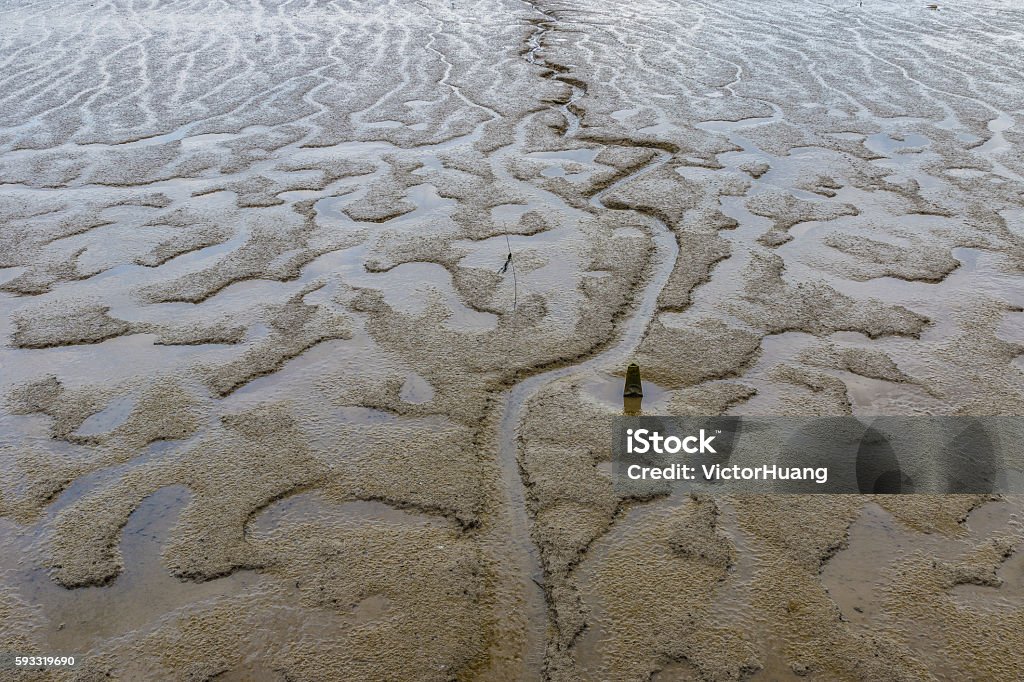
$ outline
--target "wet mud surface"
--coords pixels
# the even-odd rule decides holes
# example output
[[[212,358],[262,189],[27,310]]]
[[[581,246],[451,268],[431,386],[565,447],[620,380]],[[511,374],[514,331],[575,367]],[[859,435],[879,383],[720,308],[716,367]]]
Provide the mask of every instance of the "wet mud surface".
[[[1022,9],[1006,1],[931,8],[903,2],[494,2],[227,2],[0,2],[0,568],[0,651],[75,655],[83,662],[72,671],[19,672],[19,679],[346,680],[1012,680],[1024,667],[1024,499],[970,496],[621,498],[611,486],[609,436],[628,362],[644,368],[646,413],[763,415],[906,414],[1021,415],[1024,406],[1024,114]]]

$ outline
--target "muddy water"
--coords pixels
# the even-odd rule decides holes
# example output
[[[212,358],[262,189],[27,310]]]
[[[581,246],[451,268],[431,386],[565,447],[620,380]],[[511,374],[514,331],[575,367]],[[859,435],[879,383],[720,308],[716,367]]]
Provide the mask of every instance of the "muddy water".
[[[205,601],[260,590],[266,583],[264,578],[251,572],[241,571],[221,579],[199,584],[179,581],[168,574],[161,561],[161,551],[189,496],[187,488],[171,485],[146,498],[135,510],[123,530],[119,547],[126,569],[110,585],[67,590],[54,583],[45,570],[34,568],[29,558],[37,551],[33,536],[45,532],[45,528],[37,526],[35,530],[5,526],[2,530],[3,545],[11,550],[4,553],[2,569],[7,583],[18,585],[22,597],[38,607],[42,618],[41,639],[47,651],[64,652],[80,658],[103,640],[134,633],[143,633],[159,626],[161,619],[184,607]]]
[[[47,637],[46,642],[86,650],[99,641],[134,629],[158,625],[156,616],[223,595],[240,593],[264,579],[246,571],[202,584],[202,589],[172,580],[161,568],[159,550],[189,497],[183,489],[167,488],[145,499],[125,527],[121,550],[126,569],[109,585],[66,593],[48,581],[43,572],[10,579],[36,603],[58,603],[43,615],[51,622],[60,608],[68,612],[69,624]],[[435,263],[405,262],[384,272],[368,272],[365,267],[378,225],[350,218],[347,209],[368,196],[368,188],[387,172],[379,157],[399,148],[379,141],[345,143],[313,150],[304,147],[308,135],[280,149],[278,153],[314,159],[336,155],[367,160],[376,167],[370,174],[337,180],[318,192],[294,190],[277,195],[289,201],[316,199],[312,206],[316,221],[348,235],[370,235],[364,244],[329,251],[307,262],[285,289],[294,295],[327,278],[327,285],[302,298],[305,302],[336,308],[332,298],[342,294],[342,287],[365,287],[381,292],[387,305],[401,313],[418,315],[438,296],[450,313],[445,324],[462,333],[493,331],[497,316],[468,308],[455,290],[449,270]],[[75,294],[109,303],[111,316],[137,323],[170,324],[196,313],[193,305],[173,302],[141,306],[131,289],[202,271],[240,249],[254,234],[244,228],[227,241],[185,253],[157,271],[130,265],[108,270],[77,287]],[[217,363],[215,343],[161,351],[158,365],[152,337],[137,334],[105,342],[102,348],[74,346],[45,354],[51,369],[63,376],[72,367],[89,368],[75,377],[84,386],[118,374],[129,379],[145,365],[152,371],[168,371],[190,362]],[[232,410],[300,392],[336,353],[361,354],[372,364],[378,349],[358,327],[351,340],[332,341],[304,354],[278,373],[249,381],[224,402]],[[675,243],[662,224],[659,229],[659,269],[621,343],[602,356],[602,361],[624,359],[641,336],[661,284],[672,267]],[[203,301],[204,322],[245,307],[247,301],[281,297],[280,284],[247,278],[227,285]],[[542,581],[533,553],[514,454],[502,459],[516,527],[501,532],[524,557],[524,576]],[[390,230],[448,220],[457,202],[442,197],[430,182],[415,185],[402,195],[414,210],[386,222]],[[525,192],[528,202],[507,215],[495,209],[495,218],[513,220],[538,207],[583,218],[589,214],[569,207],[560,197],[509,177],[502,162],[512,151],[502,150],[492,164],[501,179]],[[131,396],[122,396],[86,419],[76,432],[79,437],[105,437],[126,421],[137,401]],[[481,139],[486,120],[470,132],[441,143],[416,147],[411,156],[423,165],[414,172],[427,175],[441,167],[437,156],[476,144]],[[89,493],[162,455],[156,453],[74,485],[61,495],[52,512],[71,507]],[[530,608],[528,666],[539,671],[544,639],[543,597],[532,580],[523,584]],[[147,146],[185,140],[191,147],[218,146],[266,129],[247,128],[237,135],[190,135],[191,125],[137,143]],[[502,434],[503,452],[514,446],[514,430],[522,404],[538,387],[565,374],[552,373],[515,389]],[[471,251],[462,261],[468,266],[494,267],[488,260],[504,252],[496,242],[510,242],[514,251],[521,247],[519,238],[506,236],[458,244]],[[168,599],[144,606],[104,625],[102,605],[136,597],[148,590],[162,590]],[[563,290],[563,271],[577,266],[565,258],[559,265],[531,272],[524,293]],[[435,392],[424,378],[411,371],[402,385],[400,399],[412,405],[429,403]],[[150,188],[183,201],[205,182],[199,180],[151,182]],[[439,83],[493,120],[497,112],[469,101],[448,79],[453,66],[435,46],[437,36],[432,34],[426,47],[441,57],[446,69]],[[553,316],[572,320],[580,303],[570,291],[550,301]],[[40,366],[23,351],[16,353],[20,374],[8,376],[13,386],[39,373]],[[321,503],[314,498],[294,498],[287,502],[288,512],[317,516]],[[573,242],[570,220],[530,244]],[[580,126],[571,106],[584,92],[574,85],[571,98],[562,108],[570,137]],[[355,122],[368,128],[398,129],[402,122],[356,115]],[[344,421],[375,423],[388,417],[372,411],[349,410]],[[254,344],[269,338],[271,332],[253,317],[245,341]],[[214,193],[199,201],[215,209],[229,209],[226,194]],[[561,156],[565,162],[592,164],[595,151]],[[130,363],[98,351],[131,346]],[[273,174],[273,161],[254,164],[250,172]],[[210,395],[201,382],[189,379],[185,386],[199,395]],[[535,157],[557,169],[559,157],[539,152]],[[280,512],[283,502],[265,513],[252,531]],[[342,506],[342,516],[360,516],[358,504]],[[664,155],[617,186],[667,161]],[[91,618],[80,615],[92,605],[100,609]],[[23,528],[11,531],[28,538],[36,532]],[[324,417],[336,422],[340,415],[321,410]],[[112,359],[111,366],[95,363],[96,357]],[[40,542],[31,542],[33,553],[41,550]],[[234,355],[231,348],[223,348],[224,358]],[[416,520],[399,513],[402,523]],[[31,591],[46,585],[46,594]],[[591,203],[601,209],[599,195]]]
[[[536,548],[531,539],[531,522],[527,509],[522,470],[520,466],[518,432],[526,405],[543,387],[559,379],[588,371],[592,368],[624,363],[635,349],[654,313],[658,296],[672,271],[679,252],[675,238],[662,221],[652,218],[647,221],[652,225],[657,252],[653,269],[643,289],[636,298],[629,318],[620,327],[619,338],[609,347],[579,363],[533,375],[515,385],[504,399],[498,444],[503,483],[507,496],[508,514],[513,520],[526,592],[530,597],[530,637],[528,641],[527,665],[536,675],[543,659],[544,631],[542,626],[547,620],[543,583],[544,575]],[[601,199],[608,193],[665,164],[670,155],[662,153],[646,165],[594,195],[589,203],[596,208],[605,209]],[[579,130],[579,120],[570,108],[583,94],[583,90],[573,85],[573,95],[561,109],[566,119],[565,137],[572,137]],[[541,41],[548,30],[542,23],[528,41],[531,48],[526,58],[531,64],[544,65],[538,54],[542,47]],[[580,153],[574,160],[592,163],[593,155]],[[558,153],[549,153],[540,158],[560,158]]]
[[[937,680],[963,680],[963,672],[949,656],[949,641],[972,634],[950,631],[938,624],[921,619],[905,620],[899,609],[900,594],[894,587],[895,569],[917,555],[929,557],[932,562],[958,562],[993,538],[1006,538],[1017,546],[1024,538],[1024,498],[1011,496],[986,504],[972,511],[963,525],[965,534],[956,539],[913,532],[876,504],[866,505],[859,519],[851,526],[848,544],[823,569],[821,579],[846,621],[856,630],[865,633],[895,628],[906,638]],[[983,619],[989,617],[997,628],[995,617],[1018,610],[1024,602],[1024,564],[1018,551],[1011,559],[1001,563],[995,573],[996,585],[959,584],[950,589],[947,597],[953,607],[968,610]]]
[[[55,375],[64,391],[53,399],[0,410],[0,502],[22,521],[0,516],[4,583],[29,604],[40,648],[118,651],[123,662],[222,602],[267,618],[230,635],[223,613],[184,657],[159,648],[152,668],[115,668],[121,678],[182,677],[198,642],[223,652],[220,679],[313,678],[285,643],[315,641],[318,628],[339,642],[352,625],[379,638],[375,661],[426,631],[423,679],[482,671],[490,679],[539,679],[555,606],[537,552],[517,442],[531,400],[573,383],[585,406],[620,412],[622,373],[655,319],[684,332],[707,318],[725,322],[718,347],[739,333],[757,335],[756,354],[725,377],[695,388],[741,387],[757,394],[723,408],[734,414],[818,413],[1018,412],[1022,292],[1010,236],[1020,234],[1017,100],[1005,73],[1019,42],[1002,15],[983,7],[919,16],[909,6],[852,13],[780,2],[756,11],[742,5],[596,4],[589,8],[425,2],[348,9],[258,5],[243,13],[212,6],[186,15],[157,3],[145,11],[70,3],[53,23],[33,16],[40,6],[2,9],[28,40],[2,58],[15,69],[0,131],[3,227],[13,236],[0,269],[0,393]],[[279,565],[184,582],[172,578],[160,556],[177,530],[198,537],[223,521],[202,496],[157,475],[198,451],[224,487],[268,506],[234,511],[250,546],[295,540],[311,525],[323,539],[355,533],[447,538],[405,554],[393,539],[317,564],[305,548],[284,544],[331,588],[335,569],[379,556],[370,590],[336,612],[304,606]],[[883,627],[908,648],[936,655],[935,676],[950,675],[934,645],[943,619],[935,615],[922,638],[906,637],[906,613],[887,604],[885,571],[865,558],[888,553],[902,567],[909,547],[953,561],[962,548],[1020,524],[995,503],[971,513],[966,540],[913,533],[870,504],[821,576],[846,621],[866,631]],[[618,636],[594,579],[630,538],[679,515],[687,501],[677,497],[625,509],[593,544],[576,577],[587,611],[583,633],[568,655],[599,680]],[[765,545],[741,528],[737,501],[720,500],[717,526],[736,553],[735,565],[704,608],[754,641],[761,680],[792,676],[775,630],[749,615]],[[579,337],[580,312],[593,308],[580,283],[614,282],[608,260],[591,270],[587,258],[606,231],[655,248],[612,333],[563,366],[545,365]],[[59,589],[46,572],[63,512],[117,528],[124,570],[102,586]],[[804,291],[824,285],[848,295],[845,313],[871,298],[929,317],[921,335],[868,336],[871,319],[842,320],[826,301],[794,321]],[[719,212],[737,223],[716,233],[730,247],[683,309],[657,310],[674,265],[689,274]],[[440,560],[457,544],[470,544],[488,559],[431,590],[392,590],[390,567]],[[348,471],[362,443],[385,429],[395,434],[346,485],[355,502],[318,481],[282,490],[254,490],[256,473],[292,483],[319,466]],[[998,570],[1004,586],[956,585],[950,598],[998,615],[1019,608],[1020,560],[1012,556]],[[605,208],[604,198],[650,175],[666,206],[684,206],[671,224]],[[586,188],[612,171],[597,155],[636,136],[667,149],[597,194]],[[147,476],[161,482],[126,519],[107,519],[79,503]],[[298,435],[279,446],[294,462],[248,462],[261,438],[242,439],[281,414],[260,412],[269,404],[294,418]],[[168,417],[146,390],[174,385],[197,420],[185,433],[133,436]],[[93,303],[130,327],[99,343],[77,343],[76,314]],[[853,349],[890,357],[906,379],[836,361]],[[981,25],[1001,35],[999,59],[951,40]],[[654,679],[696,679],[708,672],[655,652]],[[455,476],[374,483],[397,470],[395,452],[428,473],[451,470]],[[647,382],[644,412],[670,411],[680,392]],[[255,367],[224,397],[209,379],[228,365]],[[459,629],[450,614],[486,636],[439,652],[429,648]],[[406,668],[353,669],[338,665],[337,679],[411,677]],[[457,601],[481,574],[498,590],[464,612]],[[47,327],[50,348],[15,348],[14,335]],[[772,256],[783,262],[781,275],[753,281],[750,269]],[[148,70],[153,43],[182,77]],[[894,61],[888,54],[895,34],[921,51]],[[551,339],[527,327],[541,299]],[[798,201],[823,209],[849,203],[858,212],[824,218]],[[49,487],[70,464],[84,469],[65,489]],[[418,443],[448,432],[424,466]],[[654,604],[637,603],[637,613],[658,628]],[[208,446],[213,433],[231,443],[228,454]],[[413,630],[388,630],[410,615],[419,618]],[[513,277],[496,275],[511,250]],[[817,627],[830,635],[835,625],[825,613]],[[206,510],[203,527],[184,511]],[[237,565],[257,563],[243,546]],[[750,290],[778,285],[766,300]],[[34,483],[26,473],[56,474]]]

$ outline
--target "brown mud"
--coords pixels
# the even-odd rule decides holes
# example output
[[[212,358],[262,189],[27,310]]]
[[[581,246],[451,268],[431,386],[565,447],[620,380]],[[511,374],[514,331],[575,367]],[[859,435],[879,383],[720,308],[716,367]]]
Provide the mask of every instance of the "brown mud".
[[[364,680],[921,680],[1011,679],[1023,666],[1022,500],[981,497],[620,497],[611,486],[609,431],[630,361],[644,368],[646,414],[1021,414],[1024,409],[1024,190],[1020,10],[997,1],[932,10],[903,3],[596,2],[583,7],[548,1],[426,0],[422,2],[94,3],[48,1],[0,5],[0,252],[0,543],[0,651],[76,655],[76,670],[20,673],[22,679]]]

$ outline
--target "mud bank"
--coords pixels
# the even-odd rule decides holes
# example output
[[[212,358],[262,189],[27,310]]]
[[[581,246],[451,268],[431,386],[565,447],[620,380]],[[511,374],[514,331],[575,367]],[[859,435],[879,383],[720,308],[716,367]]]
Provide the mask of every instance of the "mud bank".
[[[598,2],[584,8],[549,2],[446,0],[442,2],[195,4],[0,3],[0,236],[0,542],[0,650],[78,655],[78,669],[24,674],[25,679],[816,680],[1007,679],[1024,666],[1023,501],[985,498],[621,498],[611,489],[608,434],[627,362],[640,362],[648,386],[643,409],[663,414],[1021,414],[1024,409],[1024,192],[1021,10],[996,1],[934,10],[890,1],[875,4]]]

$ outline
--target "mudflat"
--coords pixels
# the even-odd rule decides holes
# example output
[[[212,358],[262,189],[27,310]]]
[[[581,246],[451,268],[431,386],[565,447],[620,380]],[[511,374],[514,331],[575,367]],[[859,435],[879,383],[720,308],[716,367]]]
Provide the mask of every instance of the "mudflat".
[[[209,0],[0,2],[0,652],[76,655],[74,670],[20,671],[18,679],[329,680],[1011,680],[1024,668],[1024,499],[1002,496],[738,496],[625,499],[612,490],[609,435],[630,361],[643,368],[645,412],[676,415],[1024,414],[1024,8],[1009,0],[962,3],[641,0],[636,2]]]

